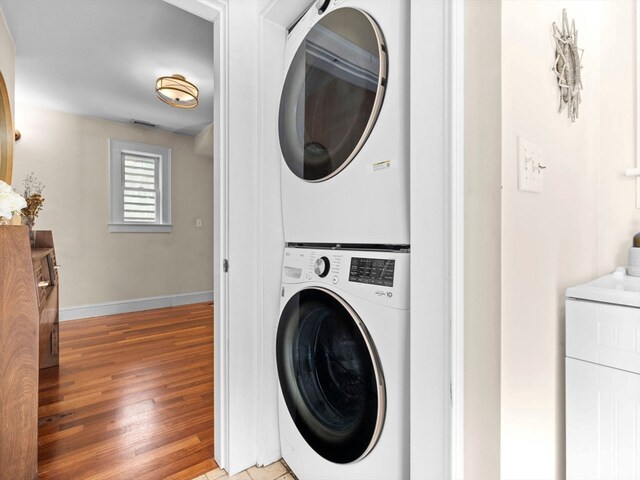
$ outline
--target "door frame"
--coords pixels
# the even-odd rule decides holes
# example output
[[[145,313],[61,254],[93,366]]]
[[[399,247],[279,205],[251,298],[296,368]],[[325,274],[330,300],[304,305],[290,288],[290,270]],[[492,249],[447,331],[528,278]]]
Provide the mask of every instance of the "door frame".
[[[451,333],[451,421],[451,479],[465,479],[464,460],[464,426],[465,422],[464,409],[465,400],[464,339],[465,323],[464,300],[464,239],[465,235],[464,224],[465,213],[464,208],[465,167],[464,152],[464,106],[465,102],[464,89],[464,61],[465,57],[464,44],[465,13],[464,0],[454,0],[449,5],[450,10],[448,15],[450,68],[450,105],[451,119],[449,124],[450,134],[451,180],[450,185],[451,217],[450,221],[451,241]]]
[[[228,203],[228,147],[229,143],[228,124],[229,111],[228,74],[228,3],[224,0],[164,0],[164,1],[213,23],[214,45],[214,103],[213,107],[214,147],[213,153],[214,171],[213,175],[214,205],[213,221],[214,227],[214,262],[213,266],[214,306],[214,458],[221,468],[228,469],[229,461],[229,416],[228,412],[229,398],[229,354],[227,346],[228,330],[228,277],[223,267],[223,263],[228,257],[229,208]]]
[[[411,102],[410,123],[411,307],[410,400],[411,434],[410,447],[411,479],[464,478],[464,291],[464,129],[464,0],[443,0],[435,1],[411,0],[410,31],[410,94]],[[431,22],[425,27],[425,19]]]

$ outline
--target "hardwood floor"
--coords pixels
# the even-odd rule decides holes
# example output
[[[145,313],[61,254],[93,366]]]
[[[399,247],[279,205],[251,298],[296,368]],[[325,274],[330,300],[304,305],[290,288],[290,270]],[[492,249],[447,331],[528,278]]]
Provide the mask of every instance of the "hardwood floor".
[[[101,479],[143,479],[147,480],[176,479],[189,480],[217,467],[213,459],[213,329],[212,308],[208,303],[60,323],[60,367],[40,371],[39,478],[68,480]]]

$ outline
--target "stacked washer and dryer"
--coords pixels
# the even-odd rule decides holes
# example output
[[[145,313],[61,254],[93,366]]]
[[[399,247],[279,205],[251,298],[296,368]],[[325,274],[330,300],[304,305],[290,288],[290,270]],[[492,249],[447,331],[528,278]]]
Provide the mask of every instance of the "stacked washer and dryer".
[[[408,147],[408,2],[393,0],[320,0],[298,20],[288,36],[285,55],[285,78],[280,102],[279,131],[282,154],[282,201],[285,243],[280,314],[276,342],[276,354],[279,383],[279,419],[282,456],[300,480],[379,479],[409,478],[409,178]]]

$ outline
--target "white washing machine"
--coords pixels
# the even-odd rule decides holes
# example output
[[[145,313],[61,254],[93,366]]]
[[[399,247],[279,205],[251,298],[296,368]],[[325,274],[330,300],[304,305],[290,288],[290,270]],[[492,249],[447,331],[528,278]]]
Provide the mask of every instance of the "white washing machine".
[[[291,31],[287,40],[285,58],[285,79],[282,90],[279,114],[279,134],[282,157],[282,198],[285,242],[409,245],[409,78],[408,74],[409,40],[409,4],[403,0],[325,0],[317,3],[303,16]]]
[[[300,480],[375,479],[383,480],[404,479],[409,477],[409,253],[394,251],[363,251],[286,248],[282,276],[281,311],[276,340],[276,360],[280,387],[279,402],[279,419],[282,456]]]

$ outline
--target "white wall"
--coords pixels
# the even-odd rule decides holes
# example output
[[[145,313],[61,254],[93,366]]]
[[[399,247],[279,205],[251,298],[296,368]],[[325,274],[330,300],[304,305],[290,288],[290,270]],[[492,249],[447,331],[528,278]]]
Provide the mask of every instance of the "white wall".
[[[17,125],[23,136],[14,149],[14,186],[20,190],[24,176],[32,170],[45,185],[43,210],[36,222],[36,229],[52,230],[61,271],[60,303],[62,308],[122,301],[132,299],[208,291],[212,291],[213,217],[213,167],[211,158],[194,154],[194,138],[122,123],[86,117],[20,104],[16,110]],[[109,233],[108,138],[115,138],[170,147],[172,151],[172,213],[173,229],[171,233]],[[195,228],[195,217],[203,219],[203,228]]]
[[[601,154],[598,171],[598,274],[608,274],[615,266],[627,264],[627,248],[630,244],[630,236],[640,230],[640,210],[633,209],[633,201],[636,190],[636,180],[623,177],[624,170],[634,167],[636,113],[634,104],[635,90],[636,62],[640,60],[640,52],[636,52],[632,45],[635,32],[635,13],[632,1],[627,0],[617,3],[615,8],[602,7],[601,16],[603,30],[601,38],[602,46],[601,76],[603,77],[600,84],[601,98],[600,124],[602,141]],[[640,7],[636,2],[636,9]]]
[[[464,460],[465,478],[494,480],[500,477],[500,333],[501,177],[501,0],[487,0],[483,2],[465,2],[465,184],[465,245],[464,249],[465,267],[464,296],[465,323],[464,342],[465,346],[464,425]]]
[[[501,477],[512,479],[526,478],[547,479],[564,477],[564,294],[567,287],[611,271],[617,265],[625,262],[626,248],[634,232],[640,230],[640,215],[634,204],[634,181],[623,176],[624,170],[634,165],[633,104],[634,95],[633,4],[628,1],[534,1],[502,2],[502,257]],[[570,19],[575,19],[579,34],[579,46],[585,49],[582,74],[584,87],[579,119],[574,124],[567,119],[566,112],[557,113],[558,95],[555,77],[551,70],[554,54],[551,22],[561,22],[562,8],[566,8]],[[517,135],[521,135],[543,146],[544,191],[539,194],[517,191]]]

